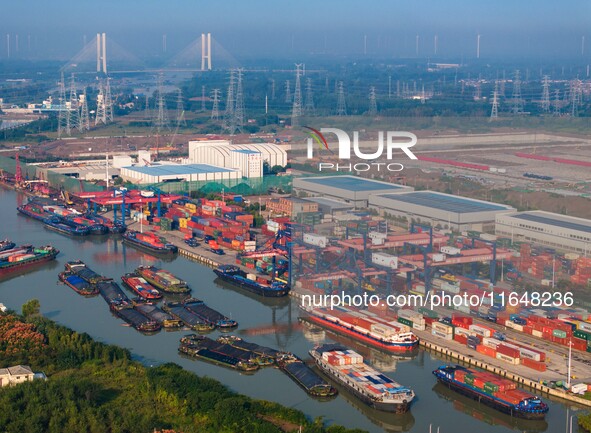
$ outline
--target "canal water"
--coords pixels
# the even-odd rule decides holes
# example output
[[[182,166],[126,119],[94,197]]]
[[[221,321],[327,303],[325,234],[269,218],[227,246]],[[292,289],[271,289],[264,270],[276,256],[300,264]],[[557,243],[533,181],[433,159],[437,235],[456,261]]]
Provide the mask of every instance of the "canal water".
[[[174,362],[195,373],[217,379],[235,391],[255,398],[271,400],[302,411],[312,418],[321,416],[328,422],[375,432],[429,432],[429,426],[443,433],[474,432],[484,433],[516,431],[547,432],[568,432],[568,418],[581,410],[550,400],[551,409],[545,422],[517,421],[456,394],[437,384],[431,372],[444,361],[422,350],[412,358],[398,359],[394,356],[361,346],[319,329],[299,322],[296,299],[264,300],[217,282],[211,269],[180,257],[164,263],[125,245],[116,237],[71,238],[49,231],[39,222],[18,214],[15,208],[27,198],[10,190],[0,189],[0,219],[1,223],[0,238],[8,237],[18,244],[31,243],[35,245],[52,244],[61,252],[56,260],[27,273],[0,282],[0,303],[19,311],[22,304],[33,297],[40,300],[42,314],[77,331],[87,333],[97,340],[128,348],[137,359],[150,366],[165,362]],[[271,368],[263,369],[252,375],[244,375],[232,370],[184,357],[177,352],[180,337],[189,332],[181,331],[162,331],[149,337],[123,325],[122,321],[114,317],[101,297],[86,299],[57,282],[57,275],[63,268],[65,261],[80,258],[97,272],[120,281],[120,277],[140,265],[152,264],[163,267],[189,282],[193,296],[204,300],[207,304],[239,322],[239,328],[234,332],[249,341],[290,351],[307,359],[307,351],[318,343],[335,341],[346,344],[359,351],[377,368],[403,384],[413,388],[417,396],[409,414],[398,416],[372,410],[341,389],[338,397],[324,403],[309,397],[302,389],[279,370]],[[216,338],[219,334],[215,332],[209,336]]]

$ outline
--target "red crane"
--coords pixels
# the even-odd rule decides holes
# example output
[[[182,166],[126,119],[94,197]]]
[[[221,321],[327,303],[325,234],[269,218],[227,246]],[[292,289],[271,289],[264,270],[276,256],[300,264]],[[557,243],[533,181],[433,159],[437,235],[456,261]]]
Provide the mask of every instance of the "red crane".
[[[17,185],[22,183],[23,178],[22,177],[22,172],[20,164],[19,154],[17,151],[15,158],[16,164],[15,177],[15,181]]]

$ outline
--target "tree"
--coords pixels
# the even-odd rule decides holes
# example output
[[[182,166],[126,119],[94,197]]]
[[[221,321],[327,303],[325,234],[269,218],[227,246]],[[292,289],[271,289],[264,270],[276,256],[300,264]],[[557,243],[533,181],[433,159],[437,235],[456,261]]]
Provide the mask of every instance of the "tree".
[[[22,312],[23,316],[28,317],[35,315],[38,315],[40,311],[40,301],[37,299],[32,299],[23,304],[22,308]]]

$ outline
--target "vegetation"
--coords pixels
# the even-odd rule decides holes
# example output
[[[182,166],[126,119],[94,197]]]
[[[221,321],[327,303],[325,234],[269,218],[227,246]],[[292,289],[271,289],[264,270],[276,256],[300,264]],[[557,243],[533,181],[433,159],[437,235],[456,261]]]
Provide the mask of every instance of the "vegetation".
[[[578,421],[579,425],[584,431],[591,432],[591,414],[586,414],[588,415],[580,416],[578,417]]]
[[[29,382],[13,387],[0,389],[0,431],[10,433],[58,432],[63,433],[93,432],[134,433],[170,429],[176,432],[253,432],[266,433],[297,430],[301,424],[304,432],[355,433],[340,426],[325,427],[321,419],[310,422],[303,413],[274,403],[256,400],[234,393],[214,379],[201,377],[169,363],[151,369],[133,360],[127,350],[93,341],[87,334],[80,334],[37,315],[19,317],[14,314],[0,315],[0,359],[2,365],[29,364],[35,372],[42,370],[48,374],[49,380]]]

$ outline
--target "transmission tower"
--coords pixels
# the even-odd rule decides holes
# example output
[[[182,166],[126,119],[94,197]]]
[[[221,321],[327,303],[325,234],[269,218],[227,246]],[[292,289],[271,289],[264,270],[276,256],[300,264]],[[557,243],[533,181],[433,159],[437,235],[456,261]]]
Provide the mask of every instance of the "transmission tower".
[[[475,101],[479,101],[481,98],[481,85],[480,81],[477,81],[475,85],[474,95],[474,99]]]
[[[315,109],[313,93],[312,86],[312,82],[311,78],[306,78],[306,89],[305,98],[304,111],[308,116],[312,116],[315,115]]]
[[[145,98],[145,118],[148,120],[152,119],[151,118],[149,101],[149,97],[148,93],[146,93]]]
[[[554,110],[554,115],[558,116],[560,115],[561,101],[560,95],[560,91],[559,89],[555,89],[554,94],[553,106]]]
[[[220,89],[213,89],[212,95],[213,103],[211,115],[211,119],[214,120],[219,120],[219,107],[220,93]]]
[[[186,124],[184,120],[184,106],[182,94],[181,88],[177,89],[177,96],[176,117],[176,127],[178,128],[182,125]],[[204,101],[204,98],[201,100]]]
[[[302,116],[302,104],[301,83],[300,76],[302,64],[296,64],[296,76],[294,96],[293,100],[292,113],[292,126],[297,126],[298,122],[298,118]]]
[[[342,81],[339,81],[338,85],[337,98],[337,107],[336,112],[337,116],[346,116],[347,114],[346,109],[346,105],[344,89],[344,85]]]
[[[69,116],[70,120],[69,123],[69,127],[70,131],[74,129],[80,129],[80,109],[76,90],[75,79],[74,74],[72,74],[70,84],[70,92],[69,96],[70,104],[69,110],[70,114]]]
[[[156,118],[154,123],[158,133],[160,133],[164,130],[168,128],[168,117],[164,97],[163,91],[162,74],[160,74],[158,80],[158,87],[157,91],[158,95],[157,102],[157,113]]]
[[[371,88],[370,86],[369,101],[369,106],[368,115],[373,117],[377,115],[377,108],[376,91],[374,86],[372,86]]]
[[[544,75],[543,79],[543,83],[542,104],[542,111],[546,113],[550,112],[550,102],[549,77],[548,75]]]
[[[245,109],[243,88],[242,75],[242,69],[237,69],[236,97],[234,115],[235,119],[234,124],[236,130],[242,132],[244,124],[245,118]]]
[[[286,80],[285,85],[285,102],[287,103],[291,103],[292,101],[290,85],[290,81],[288,80]]]
[[[496,85],[495,84],[495,89],[493,93],[492,106],[491,112],[490,119],[497,119],[498,117],[498,108],[499,104],[498,97],[498,90]]]
[[[88,106],[86,90],[85,86],[83,93],[80,97],[81,98],[80,103],[81,103],[80,120],[78,129],[81,132],[85,130],[88,131],[90,128],[90,122]]]
[[[580,83],[578,80],[572,80],[570,83],[570,98],[571,112],[570,110],[571,117],[578,117],[578,113],[580,101],[581,100]]]
[[[275,80],[273,79],[271,79],[271,100],[275,100]]]
[[[206,93],[206,89],[205,85],[202,85],[202,89],[201,106],[201,111],[205,111],[206,109],[206,101],[205,97]]]
[[[230,72],[230,79],[226,98],[226,102],[223,121],[223,128],[230,131],[231,134],[235,130],[234,121],[235,100],[234,96],[235,92],[235,72],[233,68]]]
[[[113,105],[112,97],[111,96],[110,80],[108,77],[104,80],[106,81],[105,88],[105,95],[104,102],[105,108],[106,122],[111,122],[114,120]]]
[[[102,81],[99,81],[99,88],[97,96],[97,105],[95,121],[95,127],[100,123],[106,124],[107,122],[106,112],[105,105],[105,96]]]
[[[69,122],[70,121],[69,116],[70,115],[66,105],[66,93],[65,88],[64,75],[62,71],[61,78],[59,85],[59,100],[58,123],[58,138],[60,138],[65,134],[70,135]]]
[[[512,111],[514,114],[518,114],[523,113],[523,109],[524,105],[521,95],[521,86],[520,71],[516,69],[514,76],[513,88],[512,99],[513,104]]]

